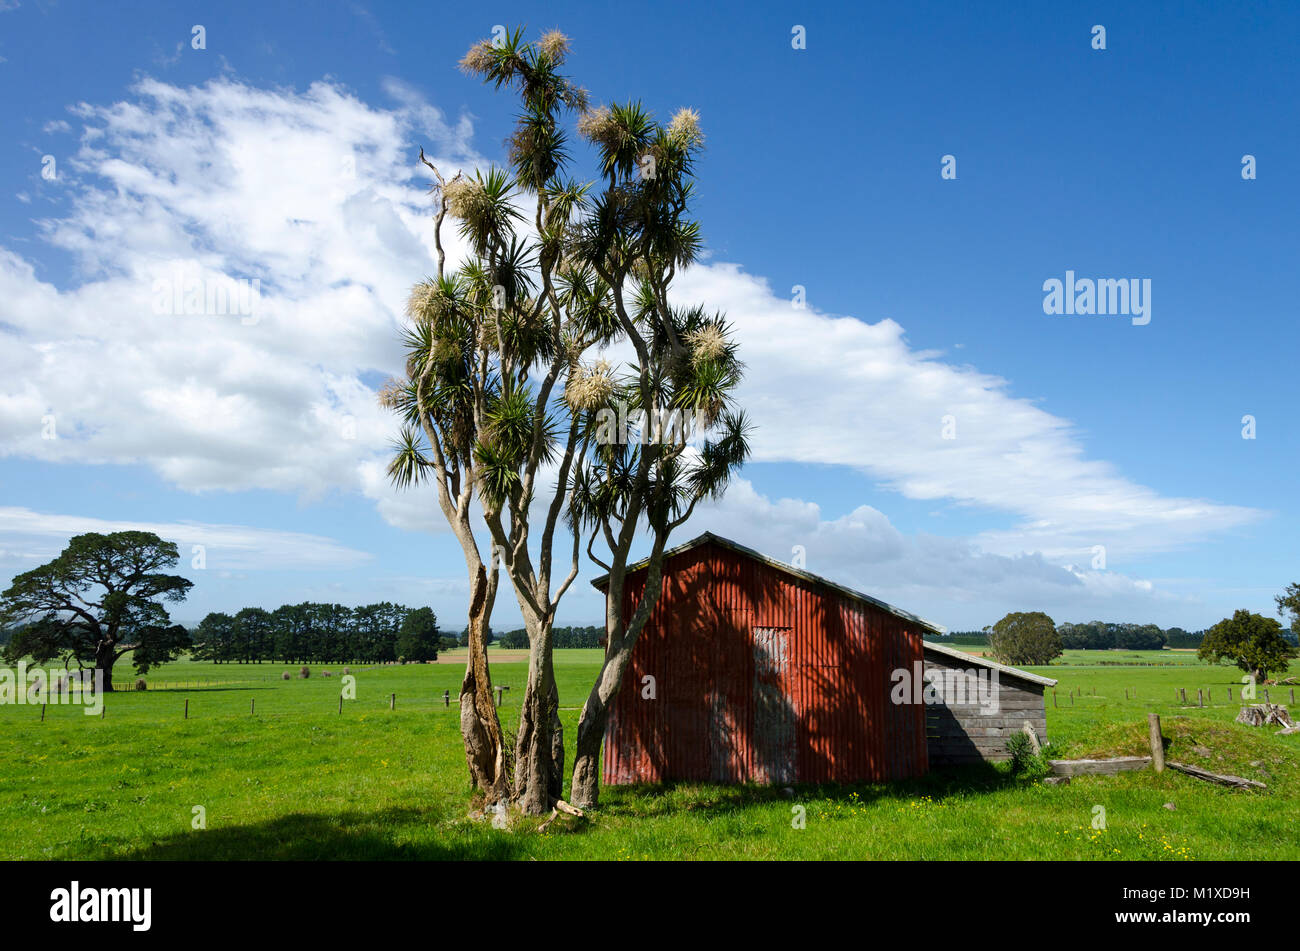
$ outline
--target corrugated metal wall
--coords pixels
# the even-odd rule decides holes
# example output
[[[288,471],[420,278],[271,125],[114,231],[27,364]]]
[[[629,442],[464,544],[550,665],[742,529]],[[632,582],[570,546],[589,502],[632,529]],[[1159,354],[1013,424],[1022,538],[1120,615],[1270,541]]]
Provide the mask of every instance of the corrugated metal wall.
[[[922,660],[921,630],[901,618],[713,543],[706,543],[665,561],[663,593],[636,647],[622,689],[611,710],[605,741],[604,782],[611,784],[688,780],[762,783],[874,781],[918,776],[927,770],[924,706],[890,702],[891,672]],[[644,571],[629,581],[624,610],[630,613],[644,582]],[[645,677],[654,677],[652,697]]]

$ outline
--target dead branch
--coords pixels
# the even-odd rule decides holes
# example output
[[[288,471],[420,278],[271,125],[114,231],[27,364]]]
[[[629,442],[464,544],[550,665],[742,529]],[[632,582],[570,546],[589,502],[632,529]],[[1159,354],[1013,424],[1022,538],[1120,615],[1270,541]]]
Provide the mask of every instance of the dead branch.
[[[584,812],[580,809],[571,805],[563,800],[557,800],[550,816],[538,828],[538,833],[543,833],[555,820],[561,812],[566,814],[585,818]]]
[[[419,158],[421,162],[431,169],[439,184],[440,185],[446,185],[442,175],[434,165],[426,158],[422,146],[420,149]]]
[[[1267,788],[1264,783],[1236,776],[1216,774],[1194,766],[1171,761],[1165,764],[1170,768],[1202,780],[1238,789],[1262,789]]]

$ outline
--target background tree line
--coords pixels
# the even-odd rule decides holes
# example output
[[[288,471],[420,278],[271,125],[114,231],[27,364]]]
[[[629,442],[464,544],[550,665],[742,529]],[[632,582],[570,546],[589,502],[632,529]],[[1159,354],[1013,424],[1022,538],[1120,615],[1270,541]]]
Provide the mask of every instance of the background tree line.
[[[222,612],[209,613],[193,632],[193,659],[225,663],[259,663],[266,661],[293,663],[373,663],[399,660],[416,661],[434,660],[443,642],[434,612],[428,606],[414,609],[388,602],[352,607],[343,605],[306,602],[269,611],[256,607],[246,608],[233,615]]]
[[[605,629],[603,625],[580,627],[553,627],[553,645],[554,649],[600,648],[605,635]],[[529,646],[527,629],[521,628],[501,634],[499,639],[502,647],[512,649],[525,649]]]
[[[1110,649],[1145,650],[1168,648],[1197,648],[1201,646],[1207,630],[1190,632],[1178,627],[1163,629],[1153,624],[1144,624],[1092,621],[1076,623],[1064,622],[1057,627],[1064,649],[1079,649],[1102,650]],[[990,628],[977,631],[956,631],[940,636],[927,636],[927,640],[954,645],[989,646]],[[1300,643],[1295,633],[1284,629],[1279,636],[1293,644]]]
[[[1101,649],[1114,648],[1135,650],[1164,648],[1170,634],[1154,625],[1088,623],[1057,625],[1043,612],[1009,613],[987,630],[989,651],[1000,662],[1013,665],[1047,665],[1067,649]],[[1269,674],[1286,671],[1292,658],[1296,656],[1295,637],[1274,620],[1241,608],[1203,633],[1197,649],[1197,657],[1212,664],[1232,662],[1258,682],[1265,682]],[[1293,631],[1300,620],[1300,585],[1290,585],[1284,594],[1276,598],[1279,616],[1291,615]],[[1190,639],[1193,635],[1175,628],[1174,639]]]

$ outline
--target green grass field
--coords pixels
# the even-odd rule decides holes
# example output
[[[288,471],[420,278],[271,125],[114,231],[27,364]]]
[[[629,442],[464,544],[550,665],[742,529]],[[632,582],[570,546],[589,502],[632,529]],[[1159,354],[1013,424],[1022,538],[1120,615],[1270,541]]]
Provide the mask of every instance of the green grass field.
[[[359,696],[338,712],[340,666],[313,666],[311,679],[282,681],[283,664],[217,665],[180,661],[150,672],[148,692],[131,692],[136,675],[124,664],[114,675],[121,692],[108,696],[104,718],[87,717],[78,706],[34,706],[0,705],[0,857],[8,859],[526,859],[1294,859],[1300,857],[1295,828],[1300,815],[1300,737],[1234,725],[1240,681],[1236,668],[1205,666],[1191,654],[1164,652],[1069,652],[1061,664],[1035,670],[1061,681],[1046,705],[1053,756],[1134,755],[1146,751],[1146,713],[1158,712],[1170,741],[1169,758],[1267,782],[1267,792],[1237,793],[1169,771],[1078,778],[1059,788],[1014,778],[1002,766],[933,774],[923,780],[887,786],[799,787],[793,799],[767,788],[693,785],[604,789],[601,808],[585,820],[563,818],[539,836],[536,820],[515,819],[505,830],[468,817],[469,794],[455,704],[462,668],[457,664],[353,668]],[[599,664],[599,651],[558,651],[556,661],[570,765],[578,710]],[[494,682],[508,685],[502,724],[513,733],[526,665],[498,660],[493,665]],[[1209,691],[1205,708],[1178,703],[1176,689]],[[191,828],[196,806],[206,811],[206,829]],[[1097,805],[1105,808],[1105,830],[1091,828]],[[1288,687],[1274,687],[1271,699],[1289,704]],[[796,807],[806,815],[805,828],[793,828]],[[441,704],[445,688],[454,695],[450,709]]]

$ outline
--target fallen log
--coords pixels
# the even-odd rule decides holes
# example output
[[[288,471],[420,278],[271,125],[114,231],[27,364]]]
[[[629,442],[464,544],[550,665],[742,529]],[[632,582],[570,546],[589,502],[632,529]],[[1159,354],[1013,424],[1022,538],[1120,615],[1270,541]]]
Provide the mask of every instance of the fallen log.
[[[1262,789],[1267,788],[1264,783],[1236,776],[1216,774],[1198,767],[1171,761],[1165,764],[1169,768],[1206,781],[1229,787],[1241,789]]]
[[[1053,773],[1059,776],[1094,775],[1113,775],[1119,772],[1144,769],[1152,764],[1152,757],[1127,756],[1105,759],[1050,760]]]

